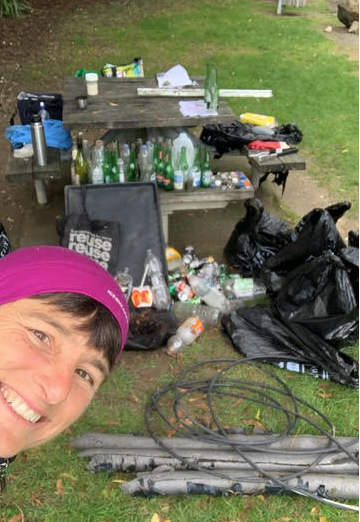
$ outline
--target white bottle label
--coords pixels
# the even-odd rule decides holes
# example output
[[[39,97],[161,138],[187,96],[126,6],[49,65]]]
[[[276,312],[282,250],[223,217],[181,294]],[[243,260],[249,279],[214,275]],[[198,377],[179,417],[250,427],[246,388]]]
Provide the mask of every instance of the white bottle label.
[[[184,179],[183,172],[180,170],[175,170],[174,175],[174,189],[177,190],[183,190],[184,188]]]

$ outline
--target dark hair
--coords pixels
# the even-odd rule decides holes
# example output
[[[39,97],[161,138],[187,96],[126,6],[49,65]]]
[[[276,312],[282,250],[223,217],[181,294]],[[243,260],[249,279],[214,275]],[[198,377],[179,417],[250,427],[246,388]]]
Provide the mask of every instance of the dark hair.
[[[88,296],[82,294],[70,292],[51,292],[30,297],[48,302],[56,307],[62,312],[67,313],[76,318],[86,319],[80,323],[77,330],[86,332],[94,348],[103,353],[109,364],[109,368],[112,369],[115,363],[116,359],[121,347],[121,333],[120,328],[115,318],[110,311],[106,307],[96,300]]]

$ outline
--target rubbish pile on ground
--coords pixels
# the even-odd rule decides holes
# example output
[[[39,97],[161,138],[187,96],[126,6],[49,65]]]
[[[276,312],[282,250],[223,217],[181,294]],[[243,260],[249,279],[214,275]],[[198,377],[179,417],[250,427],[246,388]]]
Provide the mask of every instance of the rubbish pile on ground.
[[[292,393],[287,384],[265,365],[246,359],[216,359],[199,363],[185,370],[176,380],[154,394],[145,409],[145,423],[150,437],[117,434],[85,433],[71,442],[72,446],[80,450],[79,456],[89,458],[88,469],[92,472],[137,472],[137,478],[120,485],[125,493],[145,495],[166,494],[281,494],[284,490],[303,495],[328,503],[335,498],[352,499],[358,496],[358,438],[335,437],[333,424],[324,414]],[[282,432],[267,431],[275,412],[280,413]],[[315,435],[298,435],[299,423],[309,426]],[[238,427],[229,426],[232,417],[237,419]],[[165,431],[173,436],[163,437],[156,434]],[[224,408],[224,403],[232,400],[232,408]],[[257,412],[251,420],[251,411]]]

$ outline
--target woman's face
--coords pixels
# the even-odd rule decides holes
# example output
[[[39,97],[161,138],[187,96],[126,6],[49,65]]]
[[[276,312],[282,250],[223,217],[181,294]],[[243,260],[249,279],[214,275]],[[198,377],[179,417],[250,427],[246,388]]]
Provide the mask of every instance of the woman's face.
[[[86,333],[75,329],[82,321],[60,311],[52,305],[40,300],[22,299],[12,303],[0,305],[0,457],[10,457],[22,450],[36,446],[54,437],[74,422],[85,410],[108,371],[108,365],[106,359],[90,345]]]

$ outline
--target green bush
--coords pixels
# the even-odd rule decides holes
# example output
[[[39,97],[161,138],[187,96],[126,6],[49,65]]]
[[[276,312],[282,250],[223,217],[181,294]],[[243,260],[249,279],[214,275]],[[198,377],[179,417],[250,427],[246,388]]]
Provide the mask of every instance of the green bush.
[[[14,18],[19,16],[30,11],[31,7],[26,1],[22,0],[0,0],[0,17],[12,17]]]

